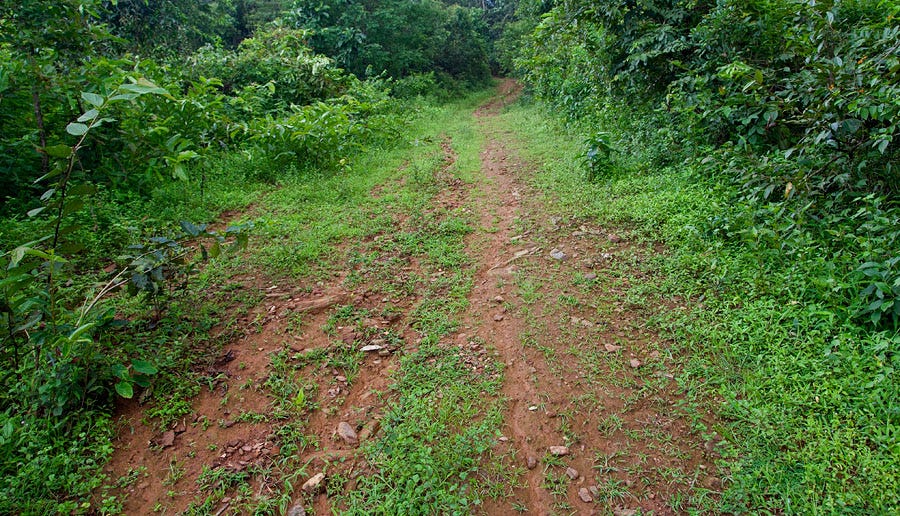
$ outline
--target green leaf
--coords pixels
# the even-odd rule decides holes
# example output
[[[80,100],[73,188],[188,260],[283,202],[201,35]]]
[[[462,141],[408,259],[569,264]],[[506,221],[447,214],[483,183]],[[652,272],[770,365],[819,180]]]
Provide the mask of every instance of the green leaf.
[[[96,107],[101,107],[105,101],[103,97],[97,94],[88,92],[82,92],[81,95],[82,99],[83,99]]]
[[[128,370],[123,364],[118,363],[111,365],[111,371],[114,377],[122,379],[127,379],[129,375]]]
[[[115,384],[115,389],[118,394],[124,398],[131,399],[134,395],[132,383],[125,381],[120,381]]]
[[[124,84],[118,89],[134,93],[139,95],[148,94],[152,94],[169,95],[168,91],[158,86],[145,78],[139,78],[136,83],[130,84]]]
[[[184,166],[179,163],[175,163],[172,168],[173,168],[173,178],[179,179],[187,182],[188,178]]]
[[[81,136],[87,133],[88,129],[88,126],[82,123],[71,123],[67,125],[66,130],[68,133],[74,136]]]
[[[59,250],[61,253],[69,255],[77,253],[85,249],[85,245],[81,243],[77,242],[67,242],[60,245]]]
[[[157,373],[158,369],[149,362],[144,360],[132,359],[131,363],[134,370],[139,373],[149,375],[153,375]]]
[[[88,323],[81,326],[75,330],[69,335],[68,339],[71,341],[77,340],[78,339],[89,330],[96,325],[93,323]]]
[[[24,246],[20,246],[12,250],[9,264],[8,269],[12,269],[18,266],[18,265],[24,257],[28,248]]]
[[[49,146],[44,148],[44,152],[51,157],[58,158],[67,158],[72,154],[72,149],[70,146],[59,144],[61,145],[57,145]]]
[[[69,191],[69,195],[75,196],[88,195],[95,193],[97,190],[95,186],[91,184],[87,183],[84,183],[73,186]]]
[[[99,115],[99,111],[96,109],[90,109],[90,110],[81,115],[77,120],[79,122],[84,122],[96,119]]]
[[[80,210],[84,205],[84,201],[78,198],[74,198],[67,201],[63,209],[62,216],[64,217]]]
[[[205,226],[199,226],[188,221],[180,221],[180,225],[183,230],[189,235],[193,237],[198,236],[201,232],[205,230]]]
[[[124,94],[118,94],[110,97],[109,101],[111,102],[123,100],[133,100],[139,97],[139,94],[133,93],[128,93]]]

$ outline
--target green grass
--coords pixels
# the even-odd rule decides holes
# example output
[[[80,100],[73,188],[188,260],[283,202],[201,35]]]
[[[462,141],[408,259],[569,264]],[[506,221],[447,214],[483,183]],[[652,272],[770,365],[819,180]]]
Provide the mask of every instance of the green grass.
[[[542,166],[531,181],[546,197],[554,214],[587,218],[605,225],[626,227],[637,242],[661,241],[669,247],[643,264],[652,274],[645,280],[635,280],[625,299],[641,307],[658,299],[686,299],[689,310],[668,311],[651,319],[656,329],[675,340],[674,358],[684,372],[676,377],[687,401],[680,407],[703,433],[725,440],[719,448],[726,485],[718,510],[755,513],[782,512],[795,514],[890,513],[900,509],[900,421],[897,410],[900,389],[895,372],[900,364],[900,336],[895,332],[875,331],[855,317],[839,294],[848,285],[840,270],[854,263],[846,254],[864,240],[838,234],[853,234],[853,227],[832,227],[835,237],[820,237],[812,230],[782,244],[769,246],[763,238],[728,238],[722,224],[740,225],[749,219],[729,203],[733,194],[727,181],[705,176],[690,164],[652,168],[633,156],[629,167],[588,183],[576,157],[583,151],[578,127],[567,130],[537,106],[518,105],[495,122],[518,135],[523,156]],[[699,417],[706,405],[718,412],[721,424],[706,429]],[[678,507],[710,505],[709,493],[696,491],[696,501],[677,500]],[[863,220],[871,216],[867,207],[858,213]],[[832,267],[821,256],[837,256]]]
[[[442,160],[425,157],[427,163],[412,161],[406,187],[418,190],[419,198],[409,198],[402,192],[395,194],[410,217],[406,227],[380,244],[418,258],[423,278],[435,278],[419,285],[419,302],[410,315],[412,325],[422,337],[419,346],[413,351],[403,354],[389,392],[389,400],[378,439],[364,445],[363,452],[378,473],[360,478],[355,490],[336,496],[335,503],[345,514],[424,514],[469,512],[507,479],[501,475],[481,474],[480,467],[490,456],[502,418],[499,389],[502,376],[498,364],[490,360],[477,375],[464,362],[459,349],[439,343],[458,327],[458,317],[468,304],[467,297],[472,285],[473,266],[465,251],[465,238],[472,232],[473,219],[466,211],[428,208],[431,198],[447,187],[441,174],[435,175],[427,168],[442,167]],[[468,110],[462,110],[450,119],[441,121],[441,132],[450,137],[456,161],[449,171],[454,177],[467,182],[478,181],[480,135],[472,129]]]

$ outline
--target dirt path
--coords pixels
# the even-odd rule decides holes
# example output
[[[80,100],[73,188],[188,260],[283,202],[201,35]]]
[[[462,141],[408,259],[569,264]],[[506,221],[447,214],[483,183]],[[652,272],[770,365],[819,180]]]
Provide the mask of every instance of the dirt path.
[[[688,417],[708,418],[709,414],[688,414],[676,408],[680,403],[667,344],[647,328],[646,319],[654,309],[673,308],[634,306],[624,300],[629,286],[628,274],[642,274],[634,264],[656,249],[629,242],[621,228],[605,228],[552,213],[552,199],[528,188],[527,178],[533,166],[519,159],[510,145],[516,136],[492,121],[517,92],[514,82],[502,83],[499,96],[474,114],[486,137],[481,169],[486,180],[480,215],[483,236],[475,251],[479,264],[467,321],[477,334],[495,348],[506,366],[503,392],[508,400],[504,433],[520,462],[509,467],[524,467],[521,483],[511,499],[494,499],[485,506],[488,514],[509,514],[511,507],[534,514],[612,512],[620,516],[648,510],[656,514],[679,514],[689,506],[681,504],[691,490],[719,490],[710,445],[691,429]]]
[[[502,515],[525,511],[531,514],[679,514],[690,508],[697,493],[714,497],[721,483],[715,475],[714,445],[695,432],[690,422],[710,417],[682,408],[668,345],[644,323],[651,311],[678,307],[637,305],[626,301],[631,277],[640,273],[641,258],[658,250],[630,241],[625,229],[602,227],[553,212],[552,199],[528,186],[532,166],[516,156],[514,133],[500,123],[501,112],[520,94],[516,82],[503,80],[495,97],[475,111],[470,125],[484,137],[480,173],[468,184],[452,174],[457,158],[452,139],[445,135],[437,147],[436,170],[428,188],[435,193],[427,207],[391,213],[395,231],[376,233],[346,245],[345,259],[328,280],[308,280],[295,284],[256,273],[239,279],[237,290],[257,295],[263,301],[235,321],[242,330],[211,363],[204,376],[208,381],[191,402],[190,413],[166,428],[145,419],[137,403],[123,407],[116,452],[108,468],[111,477],[131,479],[114,488],[124,514],[243,514],[271,506],[270,513],[325,514],[341,508],[362,477],[379,472],[357,446],[382,438],[381,420],[398,395],[391,389],[403,356],[414,356],[426,334],[417,318],[431,297],[445,295],[445,269],[429,263],[426,255],[404,243],[426,222],[438,227],[452,216],[470,214],[476,229],[465,237],[465,251],[473,267],[472,286],[458,330],[441,338],[440,347],[455,349],[476,374],[484,374],[491,359],[501,363],[503,423],[493,450],[507,468],[505,479],[488,486],[483,504],[475,512]],[[380,185],[371,194],[376,198],[413,180],[402,176],[396,185]],[[300,488],[318,472],[327,476],[320,487]]]

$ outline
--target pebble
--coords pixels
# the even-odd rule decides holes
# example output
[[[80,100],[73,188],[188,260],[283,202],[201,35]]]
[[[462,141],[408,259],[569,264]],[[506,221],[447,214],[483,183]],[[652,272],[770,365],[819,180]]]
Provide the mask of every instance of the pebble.
[[[630,362],[630,366],[633,368],[638,368],[641,366],[641,362],[637,359],[631,359]]]
[[[577,470],[571,467],[568,467],[565,472],[568,477],[573,480],[575,480],[580,476]]]
[[[290,508],[286,514],[286,516],[306,516],[306,511],[302,503],[299,503]]]
[[[558,249],[555,248],[551,250],[550,255],[553,259],[560,261],[567,259],[567,255],[563,252]]]
[[[493,320],[497,322],[504,320],[504,316],[501,314],[497,314],[493,316]]]
[[[530,470],[535,468],[537,465],[537,461],[535,457],[531,456],[528,456],[526,462],[527,468]]]
[[[595,498],[599,498],[600,496],[600,492],[597,486],[591,486],[588,488],[590,492]]]
[[[505,300],[502,296],[498,295],[494,297],[493,300],[496,303],[503,303]]]
[[[159,445],[164,448],[173,446],[175,438],[175,432],[171,430],[163,433],[163,434],[159,442]]]
[[[606,236],[608,240],[613,243],[618,243],[622,241],[622,240],[618,235],[614,234],[610,234]]]
[[[586,488],[583,487],[579,489],[578,493],[579,497],[583,502],[587,503],[591,503],[593,502],[593,498],[589,492]]]
[[[315,475],[306,481],[302,486],[302,490],[307,493],[314,493],[318,491],[322,485],[325,478],[325,474],[320,472]]]
[[[350,424],[342,421],[338,424],[337,433],[346,443],[350,445],[354,445],[358,444],[358,438],[356,433]]]
[[[622,349],[622,346],[610,344],[606,343],[608,344],[604,344],[604,347],[607,352],[611,353],[616,352]]]
[[[379,345],[372,344],[364,346],[359,350],[363,352],[378,351],[383,349],[383,346]]]
[[[597,275],[594,273],[588,273],[584,275],[584,279],[590,281],[597,279]]]
[[[345,376],[339,375],[335,377],[335,380],[339,382],[346,382],[347,380],[347,378]]]
[[[565,446],[550,446],[549,449],[551,455],[558,456],[564,456],[569,454],[569,449]]]

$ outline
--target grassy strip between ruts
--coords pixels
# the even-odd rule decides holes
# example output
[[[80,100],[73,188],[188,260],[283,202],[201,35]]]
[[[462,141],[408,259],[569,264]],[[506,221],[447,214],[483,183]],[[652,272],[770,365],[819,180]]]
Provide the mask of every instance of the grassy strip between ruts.
[[[821,514],[852,512],[885,514],[898,510],[899,461],[897,400],[900,393],[896,378],[898,334],[866,330],[828,307],[826,291],[819,302],[799,301],[786,286],[805,281],[813,287],[817,281],[812,259],[784,268],[780,258],[741,243],[725,242],[697,231],[728,210],[729,192],[682,164],[652,170],[646,165],[628,173],[614,171],[598,181],[588,182],[579,164],[583,136],[578,129],[566,129],[538,106],[518,105],[496,122],[517,134],[523,155],[540,166],[532,182],[547,196],[547,204],[560,213],[633,228],[633,237],[663,242],[669,248],[646,265],[658,274],[632,284],[636,296],[684,297],[691,307],[689,314],[661,313],[655,323],[681,347],[685,373],[679,377],[680,387],[690,400],[708,400],[728,423],[708,430],[724,440],[719,447],[727,472],[722,511]],[[806,256],[815,256],[813,241]]]
[[[458,348],[440,343],[442,339],[458,328],[458,318],[467,306],[474,268],[465,251],[465,239],[473,230],[472,211],[464,205],[453,208],[438,208],[432,202],[451,186],[414,160],[407,169],[406,188],[388,195],[391,209],[401,209],[411,218],[406,227],[388,235],[379,243],[387,251],[394,248],[418,258],[422,278],[433,278],[420,286],[419,304],[413,309],[409,320],[421,339],[415,348],[403,356],[392,386],[380,437],[364,447],[365,456],[378,473],[359,478],[356,488],[335,497],[333,507],[349,514],[412,514],[465,513],[480,502],[493,486],[476,473],[492,446],[502,422],[501,404],[497,393],[503,377],[497,363],[491,360],[477,375],[465,362]],[[451,175],[450,181],[475,182],[479,166],[480,136],[471,128],[471,109],[463,109],[451,119],[435,120],[435,126],[445,136],[455,155],[455,163],[443,173]]]

